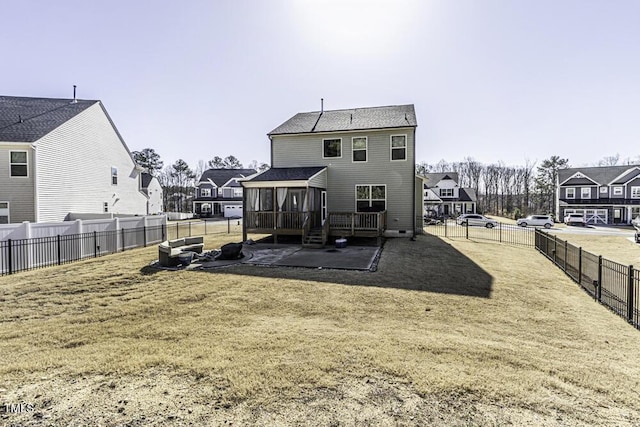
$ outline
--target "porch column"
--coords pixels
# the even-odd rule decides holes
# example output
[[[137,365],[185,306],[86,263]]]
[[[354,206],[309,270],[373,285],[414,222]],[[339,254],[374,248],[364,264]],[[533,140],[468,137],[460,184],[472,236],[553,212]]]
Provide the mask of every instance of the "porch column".
[[[274,243],[277,244],[278,243],[277,226],[277,188],[273,187],[272,199],[273,213],[273,219],[274,239]]]

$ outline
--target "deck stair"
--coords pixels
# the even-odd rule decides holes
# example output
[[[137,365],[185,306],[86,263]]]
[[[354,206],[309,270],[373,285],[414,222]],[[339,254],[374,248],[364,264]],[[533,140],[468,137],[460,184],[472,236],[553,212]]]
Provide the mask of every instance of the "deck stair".
[[[323,242],[322,232],[323,232],[322,228],[311,228],[305,236],[301,245],[306,248],[320,248],[324,247]]]

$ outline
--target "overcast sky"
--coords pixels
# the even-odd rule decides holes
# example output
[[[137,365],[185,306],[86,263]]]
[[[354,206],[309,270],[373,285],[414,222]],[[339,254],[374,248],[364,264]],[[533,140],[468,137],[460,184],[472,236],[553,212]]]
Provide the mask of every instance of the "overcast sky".
[[[323,97],[325,110],[413,103],[417,114],[417,160],[435,164],[441,159],[458,162],[468,156],[484,163],[502,162],[516,166],[557,155],[568,158],[572,167],[593,164],[605,156],[636,159],[640,154],[640,1],[544,0],[218,0],[199,1],[119,0],[92,1],[80,0],[5,1],[0,36],[3,58],[0,68],[1,95],[71,98],[74,83],[81,99],[101,99],[131,150],[154,148],[167,165],[182,157],[193,167],[201,160],[236,155],[245,165],[252,160],[270,163],[268,133],[297,112],[318,111]]]

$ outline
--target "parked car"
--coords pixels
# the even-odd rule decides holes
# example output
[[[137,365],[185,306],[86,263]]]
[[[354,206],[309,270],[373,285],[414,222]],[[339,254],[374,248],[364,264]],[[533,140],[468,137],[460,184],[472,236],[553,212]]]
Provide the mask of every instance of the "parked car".
[[[524,227],[530,226],[539,227],[543,227],[548,229],[552,227],[554,222],[552,217],[548,215],[530,215],[525,218],[521,218],[516,221],[516,225]]]
[[[461,225],[478,226],[484,226],[488,228],[492,228],[498,225],[498,221],[491,219],[479,214],[464,214],[459,216],[456,220],[457,224]]]
[[[571,214],[567,214],[564,218],[564,223],[568,225],[579,225],[583,226],[586,225],[585,218],[584,220],[584,215],[579,213],[569,213]]]
[[[636,216],[632,221],[632,225],[637,229],[640,230],[640,216]]]

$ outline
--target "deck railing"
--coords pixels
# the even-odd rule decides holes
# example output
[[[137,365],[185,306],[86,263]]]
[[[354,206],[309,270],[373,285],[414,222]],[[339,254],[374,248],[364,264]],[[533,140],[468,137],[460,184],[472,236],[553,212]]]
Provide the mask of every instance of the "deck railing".
[[[332,231],[348,231],[352,233],[359,231],[377,232],[382,233],[386,227],[386,211],[380,212],[330,212],[328,218],[329,226]]]
[[[275,230],[279,229],[296,230],[302,230],[307,226],[311,228],[320,226],[319,217],[319,212],[292,212],[250,211],[245,213],[244,221],[248,230]],[[381,212],[330,212],[327,219],[329,230],[339,232],[375,232],[382,233],[386,228],[386,211]]]

